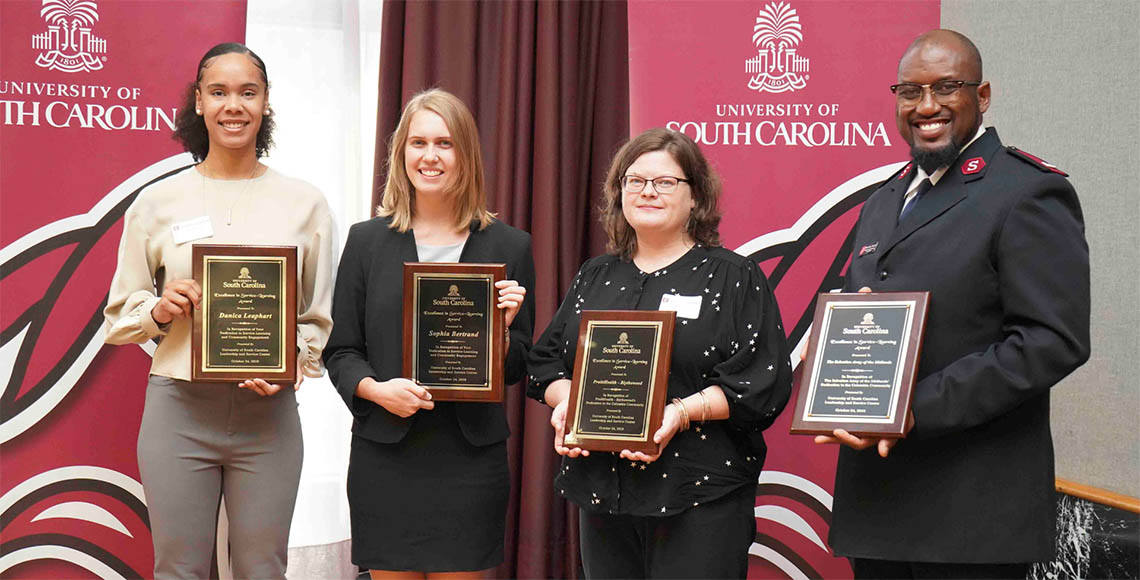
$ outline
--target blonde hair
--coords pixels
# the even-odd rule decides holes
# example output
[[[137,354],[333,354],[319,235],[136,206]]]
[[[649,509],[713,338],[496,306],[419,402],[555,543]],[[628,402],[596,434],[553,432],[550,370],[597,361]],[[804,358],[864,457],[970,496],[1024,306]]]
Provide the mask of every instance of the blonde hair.
[[[405,146],[412,117],[419,111],[430,111],[440,116],[448,127],[456,153],[457,167],[447,195],[454,196],[453,215],[455,228],[462,229],[476,221],[480,230],[490,225],[495,215],[486,210],[486,196],[483,166],[478,131],[474,118],[463,102],[452,94],[440,89],[432,89],[415,94],[406,104],[397,127],[390,139],[386,184],[376,215],[391,217],[391,228],[404,233],[410,227],[414,211],[414,189],[405,168]]]

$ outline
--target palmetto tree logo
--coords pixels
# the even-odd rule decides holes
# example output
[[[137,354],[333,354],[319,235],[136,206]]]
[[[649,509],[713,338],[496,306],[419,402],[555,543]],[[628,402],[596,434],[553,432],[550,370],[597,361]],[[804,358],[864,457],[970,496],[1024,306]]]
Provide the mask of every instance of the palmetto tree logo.
[[[747,86],[755,91],[779,93],[797,90],[805,87],[810,64],[809,59],[798,55],[797,48],[803,39],[802,30],[798,14],[786,1],[770,3],[760,9],[754,25],[752,40],[757,49],[757,55],[745,61],[746,74],[752,75]]]
[[[47,24],[47,31],[32,36],[32,48],[43,51],[37,57],[36,64],[41,67],[64,72],[94,71],[103,68],[103,60],[94,55],[106,53],[107,41],[92,34],[92,28],[99,19],[97,3],[91,0],[43,0],[40,14]]]

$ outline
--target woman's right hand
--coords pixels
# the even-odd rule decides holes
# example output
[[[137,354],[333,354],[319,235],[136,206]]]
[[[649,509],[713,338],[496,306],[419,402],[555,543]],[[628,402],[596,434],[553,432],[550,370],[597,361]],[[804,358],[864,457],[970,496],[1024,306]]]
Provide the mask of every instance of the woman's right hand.
[[[159,324],[168,324],[176,318],[187,318],[191,316],[193,308],[199,308],[202,293],[200,285],[192,279],[179,279],[165,283],[159,302],[152,308],[151,315],[154,321]]]
[[[431,410],[435,407],[429,390],[406,378],[394,378],[380,383],[368,376],[360,381],[357,388],[356,396],[369,400],[381,406],[391,413],[404,418],[412,416],[421,409]]]
[[[544,400],[549,404],[554,404],[550,422],[554,430],[554,449],[560,455],[572,457],[589,456],[589,451],[574,447],[567,447],[564,443],[565,425],[569,393],[571,384],[569,379],[559,379],[551,383],[547,388],[544,394]]]
[[[554,450],[560,455],[567,456],[572,458],[589,455],[589,451],[581,449],[577,447],[568,447],[564,444],[565,424],[568,401],[564,399],[553,408],[550,422],[554,430]]]

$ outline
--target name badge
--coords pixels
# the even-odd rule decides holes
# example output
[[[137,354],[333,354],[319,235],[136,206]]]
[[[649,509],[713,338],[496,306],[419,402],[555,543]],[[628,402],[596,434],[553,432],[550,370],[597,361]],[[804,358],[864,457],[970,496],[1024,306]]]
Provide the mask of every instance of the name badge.
[[[694,319],[698,318],[702,301],[702,296],[689,296],[670,294],[663,294],[660,304],[659,310],[664,311],[672,311],[676,312],[678,317],[690,319]]]
[[[171,228],[173,240],[176,244],[180,244],[201,239],[213,237],[214,233],[210,216],[204,215],[199,217],[173,224]]]

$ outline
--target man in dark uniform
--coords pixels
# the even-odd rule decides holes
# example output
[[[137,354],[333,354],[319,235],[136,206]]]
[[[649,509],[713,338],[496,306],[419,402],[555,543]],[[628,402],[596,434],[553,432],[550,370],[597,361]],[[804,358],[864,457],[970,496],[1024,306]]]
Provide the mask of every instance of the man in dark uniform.
[[[858,223],[844,291],[930,291],[930,308],[907,436],[901,440],[859,438],[840,430],[816,442],[843,444],[838,462],[830,543],[837,554],[851,557],[856,578],[1024,578],[1032,562],[1051,560],[1055,551],[1054,460],[1049,421],[1049,389],[1087,360],[1089,353],[1089,264],[1081,211],[1075,191],[1061,171],[1035,157],[1002,144],[993,128],[982,130],[982,117],[992,96],[976,46],[957,32],[936,29],[917,38],[900,59],[896,94],[898,130],[911,149],[913,161],[889,179],[864,204]]]

